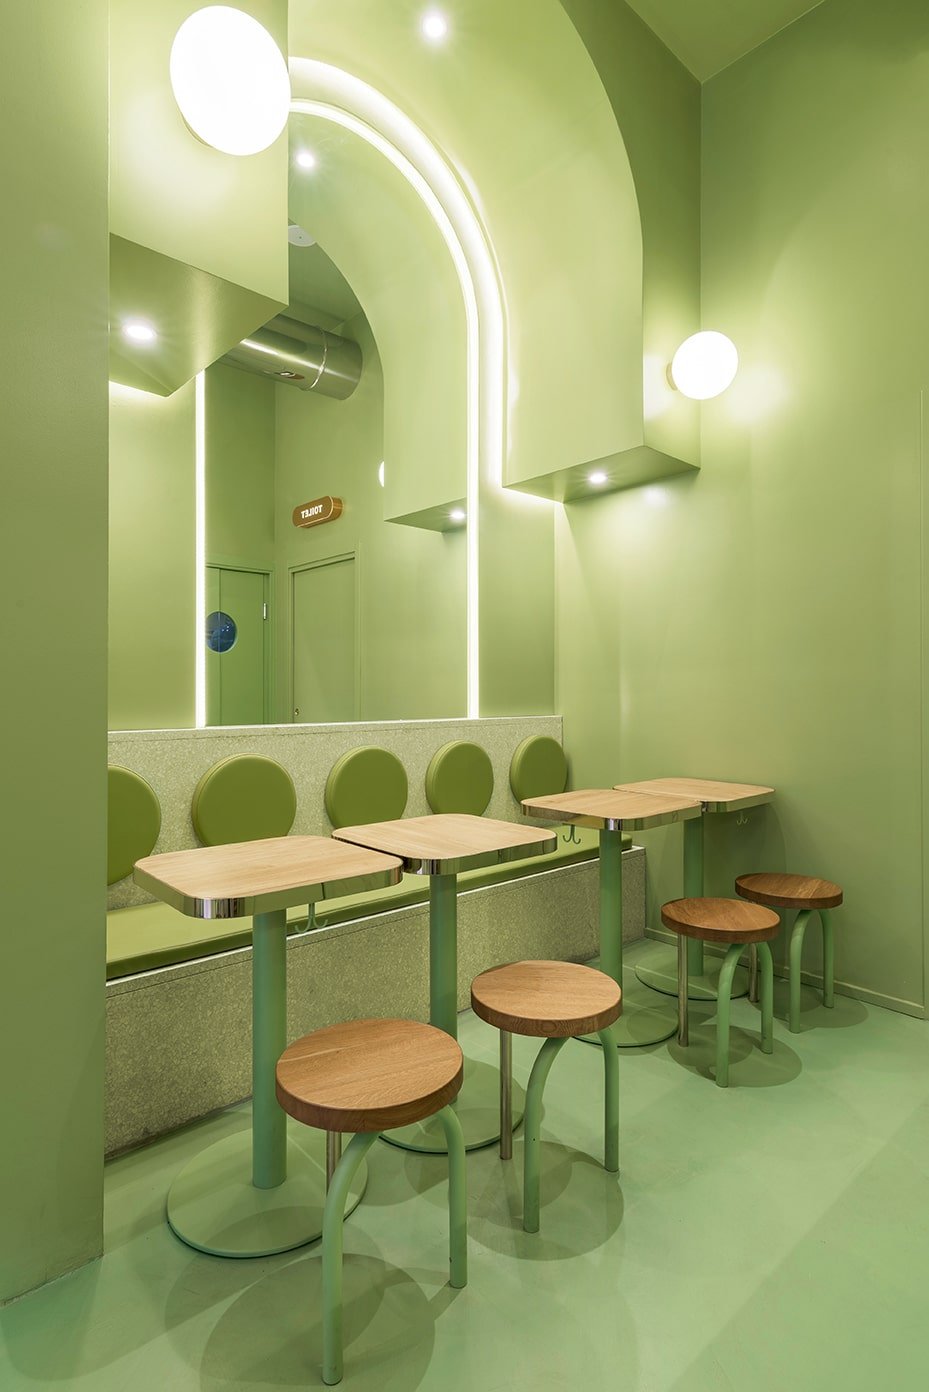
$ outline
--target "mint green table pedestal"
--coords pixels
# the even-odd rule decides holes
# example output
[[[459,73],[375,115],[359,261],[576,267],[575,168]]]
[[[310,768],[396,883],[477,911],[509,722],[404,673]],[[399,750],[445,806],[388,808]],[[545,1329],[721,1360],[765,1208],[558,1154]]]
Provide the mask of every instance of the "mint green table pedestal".
[[[640,953],[636,965],[636,974],[640,981],[652,989],[670,996],[678,996],[678,977],[676,949],[655,941]],[[718,997],[720,976],[725,958],[706,955],[702,941],[686,939],[687,957],[688,999],[714,1002]],[[704,814],[683,823],[683,898],[699,898],[704,896]],[[736,967],[732,976],[729,998],[745,997],[749,992],[749,974],[743,967]]]
[[[457,877],[454,873],[430,875],[430,1024],[458,1039],[457,988]],[[461,1126],[467,1151],[493,1144],[500,1139],[499,1073],[496,1067],[465,1056],[463,1085],[458,1096],[452,1104]],[[446,1131],[438,1115],[383,1135],[383,1139],[393,1145],[420,1153],[447,1154]],[[522,1121],[525,1096],[523,1089],[514,1086],[513,1103],[513,1128]]]
[[[250,1257],[270,1255],[298,1247],[321,1237],[326,1196],[325,1135],[288,1121],[275,1096],[275,1066],[286,1045],[286,909],[255,915],[253,922],[253,1010],[252,1071],[253,1105],[251,1130],[227,1137],[196,1155],[175,1178],[167,1198],[167,1218],[180,1240],[201,1251],[224,1257]],[[367,1166],[363,1163],[354,1171],[346,1202],[346,1213],[357,1207],[367,1182]]]
[[[622,830],[601,829],[599,833],[599,927],[600,945],[599,968],[621,986],[623,991],[623,1014],[602,1036],[610,1036],[619,1048],[637,1047],[661,1042],[671,1037],[677,1029],[677,1014],[674,1004],[638,980],[634,970],[624,971],[622,934],[623,920],[622,893]],[[602,1045],[601,1034],[580,1036],[584,1043]]]

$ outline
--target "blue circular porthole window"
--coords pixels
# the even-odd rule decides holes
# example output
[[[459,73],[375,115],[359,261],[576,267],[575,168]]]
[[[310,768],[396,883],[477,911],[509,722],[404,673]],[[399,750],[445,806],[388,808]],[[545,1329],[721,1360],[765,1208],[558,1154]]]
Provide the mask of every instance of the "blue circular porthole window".
[[[208,648],[212,651],[218,653],[224,653],[228,651],[234,646],[237,636],[237,625],[230,615],[222,611],[215,611],[208,615],[206,622],[206,640]]]

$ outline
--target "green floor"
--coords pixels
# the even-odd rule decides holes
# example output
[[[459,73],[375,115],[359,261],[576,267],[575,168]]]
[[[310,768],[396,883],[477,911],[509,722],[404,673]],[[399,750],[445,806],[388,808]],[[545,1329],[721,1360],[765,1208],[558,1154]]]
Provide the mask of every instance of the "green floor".
[[[790,1037],[783,1022],[786,998],[779,982],[774,1058],[762,1056],[755,1043],[756,1011],[744,1000],[734,1004],[732,1087],[726,1093],[708,1079],[713,1033],[706,1008],[695,1007],[686,1064],[675,1042],[621,1055],[621,1173],[617,1180],[599,1169],[602,1066],[598,1050],[579,1043],[566,1047],[549,1078],[544,1128],[542,1233],[526,1237],[520,1228],[520,1140],[512,1164],[503,1169],[493,1149],[470,1155],[471,1283],[462,1293],[447,1288],[444,1165],[382,1144],[372,1150],[367,1197],[346,1226],[346,1379],[350,1389],[509,1392],[729,1392],[922,1389],[929,1385],[929,1024],[842,999],[827,1013],[806,993],[803,1035]],[[235,1110],[108,1165],[106,1258],[0,1312],[0,1387],[4,1392],[57,1387],[83,1392],[287,1389],[320,1386],[319,1249],[271,1259],[235,1262],[199,1256],[173,1238],[162,1219],[166,1186],[183,1160],[210,1139],[247,1124],[247,1111]],[[462,1018],[462,1040],[491,1059],[495,1034],[469,1015]],[[517,1040],[516,1072],[524,1081],[533,1045]]]

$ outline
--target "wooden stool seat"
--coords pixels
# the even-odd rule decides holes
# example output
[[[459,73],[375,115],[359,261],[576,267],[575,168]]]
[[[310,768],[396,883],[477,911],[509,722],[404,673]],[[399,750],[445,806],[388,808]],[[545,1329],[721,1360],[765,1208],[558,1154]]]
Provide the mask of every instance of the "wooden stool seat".
[[[687,939],[696,939],[725,946],[726,952],[718,978],[717,1005],[716,1084],[721,1087],[729,1086],[729,1027],[732,980],[744,946],[750,946],[753,954],[757,953],[762,977],[761,1042],[763,1051],[770,1054],[773,1049],[773,961],[769,943],[780,932],[780,918],[772,909],[737,899],[702,897],[673,900],[661,906],[662,923],[678,935],[678,995],[679,1017],[678,1040],[683,1047],[689,1045],[689,991]]]
[[[568,1038],[601,1031],[615,1022],[622,1010],[622,990],[612,979],[601,972],[579,964],[553,961],[524,961],[498,967],[483,973],[474,980],[471,991],[472,1008],[478,1016],[498,1029],[529,1037]]]
[[[661,908],[662,923],[673,931],[686,937],[724,944],[748,944],[769,941],[778,935],[781,919],[772,911],[738,899],[718,898],[686,898],[668,902]]]
[[[843,891],[837,884],[820,878],[789,873],[753,873],[737,877],[735,884],[737,894],[747,901],[776,908],[816,910],[838,907],[843,901]]]
[[[364,1019],[320,1029],[292,1043],[277,1062],[276,1095],[282,1109],[301,1123],[330,1132],[375,1133],[419,1121],[440,1111],[458,1095],[463,1079],[463,1057],[458,1043],[445,1032],[424,1023],[398,1019]]]

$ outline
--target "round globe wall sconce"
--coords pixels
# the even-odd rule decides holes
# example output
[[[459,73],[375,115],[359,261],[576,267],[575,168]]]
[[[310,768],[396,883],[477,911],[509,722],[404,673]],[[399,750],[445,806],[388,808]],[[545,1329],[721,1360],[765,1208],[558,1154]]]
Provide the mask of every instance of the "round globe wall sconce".
[[[669,379],[672,385],[684,395],[694,400],[707,400],[719,395],[730,386],[736,375],[739,364],[738,352],[733,342],[724,334],[714,331],[701,331],[686,339],[677,350],[668,370]]]
[[[226,154],[245,156],[265,151],[280,135],[287,124],[291,98],[287,63],[270,33],[253,16],[233,7],[218,5],[197,10],[182,23],[175,36],[170,55],[170,79],[176,103],[189,129],[204,143]]]

